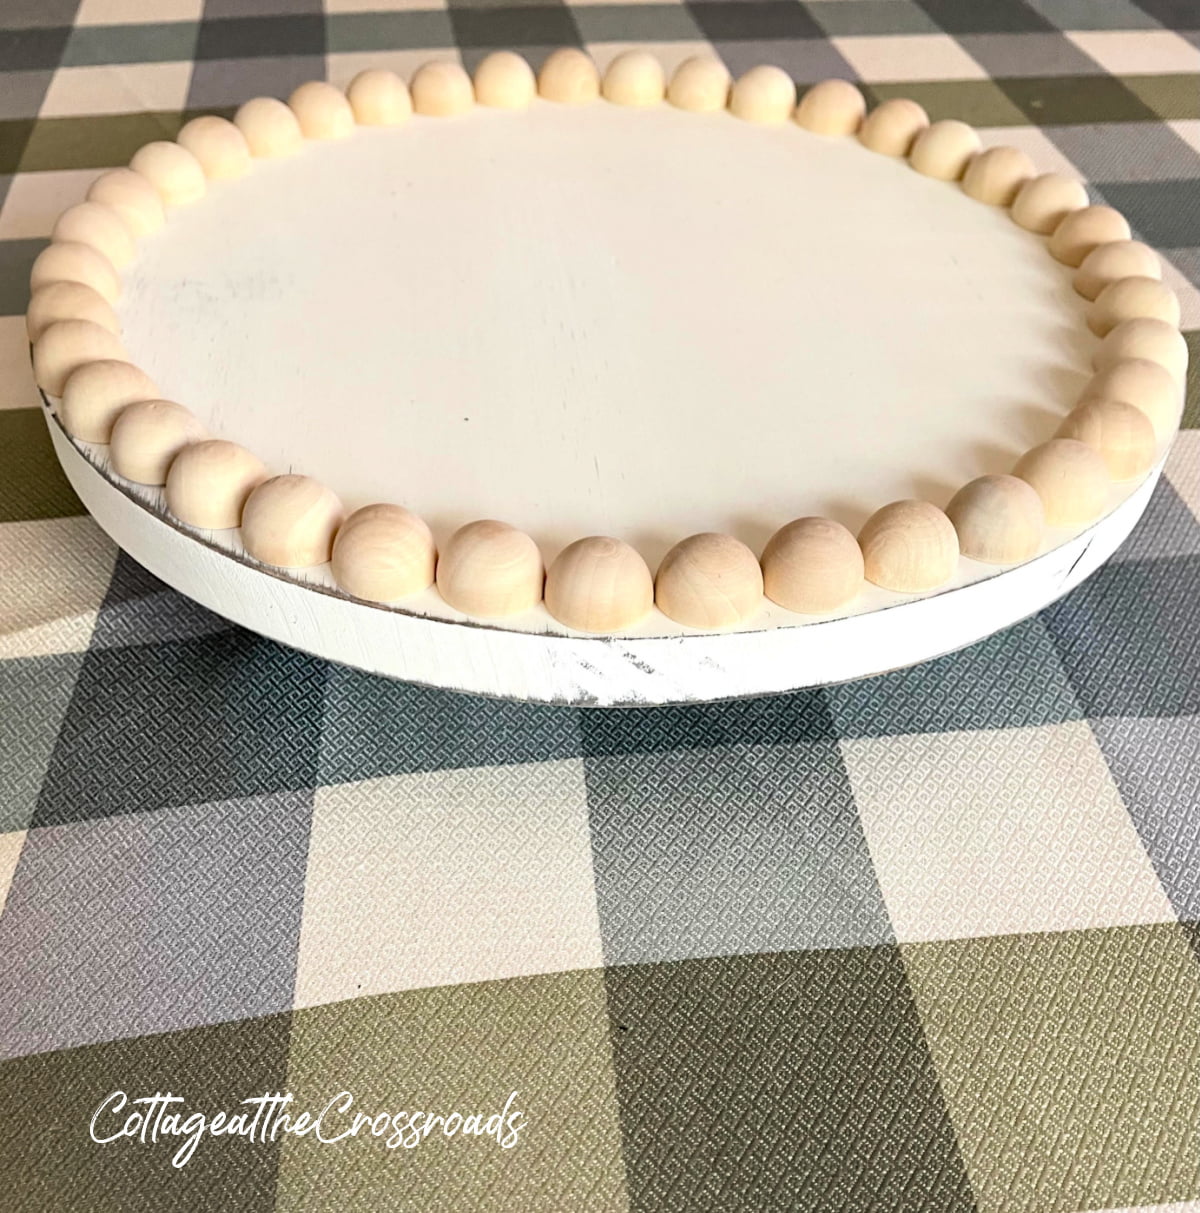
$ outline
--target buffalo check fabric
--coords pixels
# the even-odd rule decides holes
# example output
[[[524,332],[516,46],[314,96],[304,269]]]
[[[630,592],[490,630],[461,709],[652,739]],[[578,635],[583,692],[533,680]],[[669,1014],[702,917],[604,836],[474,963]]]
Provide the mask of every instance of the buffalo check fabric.
[[[1200,1210],[1200,438],[1195,373],[1183,430],[1144,522],[1112,562],[1056,606],[960,654],[860,683],[747,702],[652,710],[582,711],[487,701],[383,681],[269,644],[180,599],[112,547],[59,475],[37,406],[22,327],[28,272],[58,212],[147,139],[172,136],[187,117],[323,76],[342,84],[368,63],[405,72],[431,56],[476,63],[490,48],[513,47],[537,62],[558,45],[583,45],[603,64],[626,46],[652,44],[667,66],[714,47],[734,72],[772,61],[803,85],[832,75],[858,80],[873,101],[902,94],[1082,179],[1161,252],[1200,366],[1200,5],[1193,0],[529,0],[0,0],[0,1059],[0,1207],[40,1213],[214,1210],[983,1210]],[[91,1141],[88,1120],[114,1090],[133,1098],[171,1091],[210,1115],[272,1090],[314,1109],[345,1090],[366,1110],[499,1108],[514,1090],[527,1125],[513,1150],[433,1134],[416,1149],[389,1149],[367,1133],[329,1147],[298,1137],[205,1139],[183,1169],[153,1143]]]

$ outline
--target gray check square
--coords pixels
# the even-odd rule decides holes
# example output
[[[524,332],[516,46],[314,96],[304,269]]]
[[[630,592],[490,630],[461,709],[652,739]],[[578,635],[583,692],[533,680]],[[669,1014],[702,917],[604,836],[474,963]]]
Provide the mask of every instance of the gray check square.
[[[304,887],[312,794],[304,793],[169,809],[37,830],[27,838],[19,871],[0,924],[0,1036],[4,1056],[13,1056],[266,1014],[291,1007]]]
[[[1181,919],[1200,920],[1200,768],[1200,718],[1163,719],[1159,718],[1103,717],[1092,721],[1092,728],[1123,799],[1168,898]]]
[[[1063,31],[1159,29],[1159,23],[1132,0],[1027,0],[1029,6]]]
[[[1196,208],[1197,184],[1193,178],[1149,182],[1099,181],[1095,185],[1104,200],[1125,214],[1139,238],[1156,247],[1167,249],[1200,246],[1200,208]]]
[[[1046,610],[1041,616],[1058,649],[1084,711],[1089,716],[1172,716],[1200,714],[1200,628],[1196,627],[1197,604],[1200,600],[1200,556],[1109,564],[1065,598]]]
[[[892,942],[893,935],[858,818],[849,781],[837,744],[830,739],[779,746],[729,745],[709,750],[589,758],[585,763],[597,899],[606,964],[618,964]]]
[[[1162,180],[1193,179],[1200,177],[1200,153],[1165,124],[1115,123],[1103,125],[1044,126],[1045,133],[1078,169],[1081,174],[1093,182],[1110,183],[1148,183]]]
[[[829,37],[860,36],[879,36],[913,34],[935,34],[941,32],[936,23],[912,0],[810,0],[804,6]]]
[[[994,77],[1104,75],[1106,70],[1059,32],[1032,32],[1014,33],[959,34],[957,42]]]
[[[239,629],[189,640],[90,651],[85,658],[39,800],[34,823],[44,826],[164,808],[312,788],[316,780],[326,665]]]

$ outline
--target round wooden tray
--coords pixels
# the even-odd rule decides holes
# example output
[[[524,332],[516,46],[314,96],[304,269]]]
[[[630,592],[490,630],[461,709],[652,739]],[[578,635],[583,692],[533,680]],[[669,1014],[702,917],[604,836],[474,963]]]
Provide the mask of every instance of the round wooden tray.
[[[178,527],[159,506],[157,490],[140,490],[119,480],[73,444],[48,407],[46,416],[55,451],[72,486],[100,525],[128,554],[172,587],[221,615],[260,634],[321,657],[391,677],[486,695],[582,706],[626,706],[714,700],[783,691],[863,677],[912,664],[966,646],[1033,613],[1062,596],[1099,567],[1125,539],[1145,509],[1162,468],[1161,463],[1103,519],[1026,564],[1002,571],[983,571],[982,578],[921,599],[897,601],[842,618],[729,633],[615,637],[555,635],[446,620],[350,600],[320,581],[302,582],[266,571],[229,547],[220,547]]]

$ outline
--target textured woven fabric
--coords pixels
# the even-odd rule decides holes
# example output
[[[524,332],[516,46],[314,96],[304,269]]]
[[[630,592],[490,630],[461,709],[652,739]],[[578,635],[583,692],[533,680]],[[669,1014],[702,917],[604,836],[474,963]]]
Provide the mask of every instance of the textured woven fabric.
[[[734,71],[774,61],[803,84],[833,75],[859,80],[873,100],[901,94],[1082,178],[1163,253],[1195,357],[1200,316],[1200,5],[1193,0],[695,0],[679,3],[320,0],[0,0],[0,792],[0,1208],[33,1212],[292,1210],[970,1210],[1200,1209],[1200,441],[1196,392],[1147,518],[1112,562],[1061,603],[966,652],[862,683],[748,702],[660,710],[578,711],[479,700],[379,680],[272,645],[179,598],[121,555],[85,515],[57,469],[38,410],[22,331],[28,272],[57,212],[149,138],[172,136],[186,118],[323,75],[341,84],[368,63],[408,71],[433,54],[473,64],[495,46],[541,58],[556,45],[583,44],[603,63],[628,45],[653,44],[667,65],[714,46]],[[498,1115],[513,1091],[524,1121],[517,1146],[434,1129],[416,1146],[362,1132],[335,1145],[306,1136],[204,1136],[183,1168],[171,1164],[182,1139],[93,1141],[88,1121],[111,1091],[133,1099],[171,1092],[208,1117],[276,1091],[315,1113],[342,1090],[365,1112]],[[125,1121],[110,1110],[97,1121],[105,1137]]]

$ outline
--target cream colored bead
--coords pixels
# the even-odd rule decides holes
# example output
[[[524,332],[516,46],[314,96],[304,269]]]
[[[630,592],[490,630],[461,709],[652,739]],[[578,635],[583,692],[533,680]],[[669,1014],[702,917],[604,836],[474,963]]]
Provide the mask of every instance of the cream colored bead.
[[[324,141],[345,138],[353,132],[355,125],[353,111],[344,93],[333,85],[324,81],[310,81],[301,85],[293,91],[288,100],[288,105],[295,115],[304,139]]]
[[[272,97],[259,97],[247,101],[241,105],[235,114],[233,121],[245,138],[251,154],[254,158],[270,159],[286,157],[297,153],[303,145],[303,136],[298,119],[292,109],[282,101]]]
[[[955,529],[962,555],[985,563],[998,564],[1015,564],[1032,558],[1040,548],[1045,525],[1044,508],[1036,490],[1025,481],[1011,475],[985,475],[969,483],[957,492],[947,507],[946,513]]]
[[[332,572],[340,588],[357,598],[377,602],[393,602],[428,589],[434,582],[437,553],[431,531],[422,519],[402,507],[389,504],[368,505],[350,515],[339,529],[332,551]]]
[[[81,283],[63,281],[46,284],[32,293],[26,316],[26,331],[30,341],[35,342],[49,325],[64,320],[86,320],[99,325],[115,335],[120,336],[119,321],[110,303],[92,288]]]
[[[110,458],[116,472],[128,480],[147,485],[160,486],[164,484],[173,461],[184,447],[205,437],[205,432],[199,421],[184,406],[165,400],[146,400],[129,404],[115,420],[110,441]]]
[[[225,180],[238,178],[248,172],[251,166],[251,153],[245,136],[232,122],[214,115],[205,115],[193,119],[184,125],[177,137],[177,142],[197,158],[208,180]]]
[[[660,564],[655,582],[655,601],[661,611],[674,621],[690,627],[713,629],[734,626],[756,615],[763,606],[763,576],[757,559],[748,547],[732,536],[714,533],[702,533],[685,539],[671,548]]]
[[[191,443],[180,450],[171,464],[166,478],[165,499],[168,510],[182,522],[204,530],[226,530],[240,526],[244,507],[251,492],[267,478],[267,469],[257,457],[237,444],[218,439]]]
[[[471,80],[461,64],[437,61],[424,64],[415,73],[410,84],[411,96],[414,109],[418,114],[443,117],[459,115],[468,111],[474,106],[474,95]]]
[[[885,101],[865,117],[858,133],[859,140],[864,146],[877,153],[897,158],[907,156],[921,132],[929,126],[928,116],[923,108],[916,102],[905,98],[893,98]]]
[[[648,107],[660,103],[665,97],[665,83],[663,69],[656,57],[647,51],[631,50],[620,54],[613,59],[603,77],[602,92],[605,99],[616,104],[633,107]]]
[[[159,230],[165,222],[165,212],[162,200],[154,186],[143,176],[129,168],[118,168],[103,174],[94,181],[88,190],[87,199],[111,207],[121,218],[134,237],[145,237]]]
[[[449,605],[469,615],[482,618],[498,618],[528,611],[541,602],[544,580],[544,565],[540,551],[531,537],[507,524],[493,520],[479,520],[466,525],[454,533],[443,547],[438,559],[436,576],[438,591]]]
[[[174,142],[156,141],[145,145],[134,154],[129,167],[149,181],[167,207],[178,207],[197,202],[206,193],[207,187],[203,169],[198,160],[186,149]]]
[[[866,103],[860,90],[849,82],[837,78],[819,82],[803,94],[796,112],[796,120],[800,126],[812,133],[824,136],[847,136],[855,134],[862,124],[866,111]]]
[[[89,362],[111,359],[126,361],[127,355],[119,338],[101,325],[85,320],[63,320],[51,324],[44,330],[33,348],[33,363],[35,379],[38,385],[51,396],[61,396],[67,378],[79,367]]]
[[[141,401],[159,399],[161,394],[157,386],[144,371],[128,362],[113,360],[102,360],[84,364],[75,370],[66,380],[58,413],[59,418],[67,432],[77,440],[102,444],[110,442],[113,425],[120,414],[128,405]]]
[[[1060,427],[1056,436],[1081,441],[1101,455],[1111,479],[1121,481],[1140,476],[1146,472],[1154,462],[1156,442],[1153,426],[1145,414],[1134,406],[1120,401],[1099,399],[1079,405],[1068,416]]]
[[[31,292],[55,282],[78,282],[90,287],[111,304],[116,302],[121,292],[120,278],[115,268],[109,260],[90,246],[75,242],[51,243],[37,256],[31,269],[30,284]]]
[[[1036,177],[1022,185],[1012,205],[1011,216],[1020,227],[1041,235],[1051,235],[1068,215],[1088,206],[1088,194],[1081,182],[1056,173],[1048,173]]]
[[[1178,298],[1170,288],[1156,278],[1135,276],[1121,279],[1106,285],[1089,307],[1087,318],[1088,327],[1098,336],[1104,337],[1116,326],[1126,321],[1139,318],[1158,319],[1178,328],[1182,316]]]
[[[728,102],[731,84],[730,74],[724,64],[714,56],[694,56],[684,61],[677,69],[671,79],[667,92],[667,101],[675,107],[690,112],[704,113],[718,112],[724,109]]]
[[[55,223],[51,233],[51,241],[85,244],[94,248],[119,270],[133,260],[136,250],[132,233],[115,209],[101,203],[85,201],[65,210]]]
[[[600,80],[599,73],[592,59],[583,51],[571,46],[555,50],[544,62],[538,76],[538,92],[543,99],[562,104],[585,104],[597,100],[600,95]]]
[[[512,109],[523,109],[528,107],[536,97],[537,87],[534,73],[524,58],[510,51],[496,51],[486,56],[477,66],[474,77],[474,95],[477,103],[491,108]]]
[[[1054,230],[1048,245],[1049,252],[1058,261],[1073,268],[1079,267],[1088,254],[1099,245],[1129,239],[1131,234],[1128,222],[1119,212],[1108,206],[1091,205],[1068,213]]]
[[[1178,424],[1183,400],[1182,385],[1160,364],[1147,359],[1126,359],[1112,363],[1093,376],[1081,395],[1079,403],[1098,399],[1119,400],[1139,408],[1149,419],[1158,438],[1164,438],[1173,432]]]
[[[383,69],[368,69],[357,74],[346,89],[346,96],[358,125],[379,126],[393,126],[407,121],[412,116],[412,101],[407,85],[396,73]]]
[[[1074,439],[1054,438],[1028,451],[1014,466],[1013,475],[1027,482],[1035,489],[1043,504],[1047,524],[1058,527],[1076,527],[1093,521],[1104,511],[1109,495],[1109,478],[1103,459],[1087,445]]]
[[[570,628],[583,632],[608,633],[631,627],[641,621],[653,606],[654,588],[650,572],[641,556],[626,543],[611,537],[588,537],[572,543],[559,554],[546,574],[545,605],[553,617]]]
[[[963,177],[962,189],[970,197],[985,204],[1007,207],[1012,205],[1023,185],[1034,178],[1035,168],[1027,153],[1007,145],[986,149],[970,163]]]
[[[1189,358],[1187,342],[1179,330],[1165,321],[1151,318],[1141,318],[1123,322],[1110,331],[1102,341],[1093,358],[1093,365],[1096,370],[1105,370],[1121,360],[1142,359],[1157,363],[1165,368],[1181,386],[1185,383]]]
[[[838,609],[861,593],[864,579],[864,560],[857,540],[847,528],[832,520],[819,517],[804,517],[788,523],[772,536],[762,555],[765,595],[785,609],[804,614],[822,614]]]
[[[241,525],[241,538],[247,553],[264,564],[282,568],[309,568],[329,562],[335,535],[344,517],[343,505],[333,491],[312,477],[288,473],[265,480],[252,490],[243,507]]]
[[[972,158],[980,152],[982,145],[977,132],[966,123],[951,119],[935,122],[919,134],[910,154],[910,163],[915,170],[923,175],[940,180],[955,181],[961,178]]]
[[[908,499],[892,503],[875,512],[864,525],[858,537],[863,554],[865,579],[883,588],[903,593],[918,593],[930,591],[948,582],[956,572],[959,553],[957,534],[947,515],[929,502]]]
[[[1126,240],[1097,246],[1086,256],[1073,278],[1073,288],[1086,300],[1095,300],[1102,290],[1111,283],[1127,277],[1145,277],[1162,279],[1162,268],[1158,256],[1150,247],[1138,241]]]
[[[796,107],[796,86],[790,75],[775,65],[763,64],[750,69],[735,82],[730,93],[729,109],[734,116],[747,121],[765,124],[780,124],[792,117]]]

